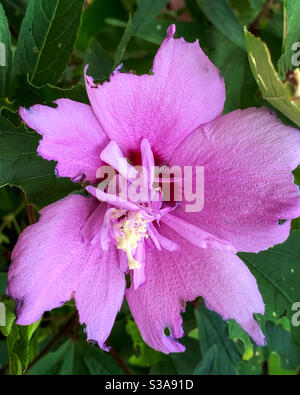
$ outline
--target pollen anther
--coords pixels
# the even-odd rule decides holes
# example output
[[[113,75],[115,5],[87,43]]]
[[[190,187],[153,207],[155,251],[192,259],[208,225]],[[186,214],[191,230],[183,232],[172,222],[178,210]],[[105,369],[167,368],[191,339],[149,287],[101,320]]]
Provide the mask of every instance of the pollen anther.
[[[141,267],[141,265],[133,256],[139,244],[144,239],[148,237],[147,230],[147,224],[148,220],[144,219],[140,213],[128,212],[124,219],[114,224],[114,229],[116,233],[117,248],[125,251],[127,255],[128,261],[128,265],[129,269],[137,269]]]

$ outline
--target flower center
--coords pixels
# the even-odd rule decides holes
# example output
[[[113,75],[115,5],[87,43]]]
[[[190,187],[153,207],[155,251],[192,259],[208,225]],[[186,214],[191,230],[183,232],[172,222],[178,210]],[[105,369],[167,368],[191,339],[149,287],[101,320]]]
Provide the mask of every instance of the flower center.
[[[147,229],[149,221],[142,217],[140,213],[129,212],[125,216],[125,217],[118,222],[114,224],[114,231],[115,237],[117,244],[117,248],[125,251],[127,255],[129,269],[137,269],[141,267],[141,265],[133,256],[139,244],[142,243],[145,238],[148,238]],[[123,210],[115,209],[115,211],[111,216],[117,219]]]
[[[106,148],[102,151],[100,156],[101,160],[117,171],[106,187],[102,190],[102,185],[98,188],[90,185],[86,187],[87,191],[101,201],[105,202],[109,205],[105,212],[101,229],[100,236],[101,244],[103,251],[107,251],[109,243],[112,240],[118,250],[123,250],[126,254],[120,254],[120,265],[123,271],[127,271],[128,268],[138,273],[140,282],[143,277],[143,273],[145,261],[145,246],[148,242],[153,244],[159,251],[163,248],[173,251],[178,247],[175,243],[160,234],[156,228],[154,221],[159,225],[161,217],[173,211],[177,207],[177,203],[173,206],[167,205],[163,208],[163,198],[161,189],[158,187],[154,187],[155,176],[154,159],[150,144],[145,138],[141,143],[142,171],[139,170],[130,165],[115,142],[111,141]],[[118,182],[124,196],[120,197],[117,192],[116,185]],[[139,192],[141,188],[146,190],[146,197]],[[124,262],[124,258],[128,260]]]

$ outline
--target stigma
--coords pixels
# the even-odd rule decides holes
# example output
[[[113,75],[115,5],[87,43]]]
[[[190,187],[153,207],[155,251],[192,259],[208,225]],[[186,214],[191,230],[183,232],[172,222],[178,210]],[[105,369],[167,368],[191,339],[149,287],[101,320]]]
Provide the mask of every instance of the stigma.
[[[136,212],[129,211],[124,214],[124,210],[115,209],[111,217],[120,218],[118,222],[114,224],[114,231],[115,239],[117,243],[117,248],[126,252],[128,261],[128,265],[129,269],[138,269],[141,267],[141,263],[136,260],[134,256],[139,244],[142,244],[148,236],[147,232],[149,220],[145,219],[140,213]]]

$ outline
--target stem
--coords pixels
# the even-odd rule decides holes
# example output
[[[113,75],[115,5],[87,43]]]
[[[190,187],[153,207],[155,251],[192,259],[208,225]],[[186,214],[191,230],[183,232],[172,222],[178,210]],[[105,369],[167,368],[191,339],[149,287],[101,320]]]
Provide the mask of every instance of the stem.
[[[13,223],[15,227],[18,234],[22,233],[19,225],[16,220],[16,218],[21,211],[22,211],[25,206],[26,205],[22,202],[18,208],[13,212],[3,217],[3,221],[1,225],[0,226],[0,233],[11,223]]]
[[[14,218],[12,222],[13,223],[17,233],[18,233],[19,236],[21,233],[21,229],[15,217]]]
[[[261,19],[267,15],[270,7],[272,5],[273,1],[274,0],[267,0],[263,7],[261,11],[255,19],[250,25],[248,28],[249,32],[250,32],[253,34],[257,33],[259,31],[259,27]]]
[[[11,33],[11,35],[17,39],[18,39],[18,35],[17,31],[14,30],[12,26],[9,26],[9,29]]]
[[[118,365],[122,370],[125,375],[131,375],[131,373],[130,371],[118,353],[110,343],[109,341],[106,341],[107,346],[111,347],[110,348],[110,353]]]
[[[24,193],[23,192],[23,197],[26,205],[27,213],[28,220],[30,225],[34,224],[36,221],[35,215],[34,208],[27,200],[26,194]]]
[[[35,215],[33,206],[27,203],[26,203],[28,219],[29,220],[29,224],[31,225],[35,223]]]
[[[268,361],[264,361],[262,365],[262,375],[269,375],[269,368]]]

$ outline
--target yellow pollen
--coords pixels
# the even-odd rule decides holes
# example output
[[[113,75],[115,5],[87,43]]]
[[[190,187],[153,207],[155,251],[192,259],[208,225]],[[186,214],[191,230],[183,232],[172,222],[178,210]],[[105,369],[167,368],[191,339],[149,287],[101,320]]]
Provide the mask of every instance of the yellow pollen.
[[[117,244],[117,248],[125,251],[127,255],[129,269],[137,269],[141,267],[141,265],[138,261],[134,259],[132,255],[135,251],[138,246],[139,242],[148,237],[147,230],[147,221],[138,213],[129,213],[125,219],[115,224],[114,226],[119,236],[116,238]]]

